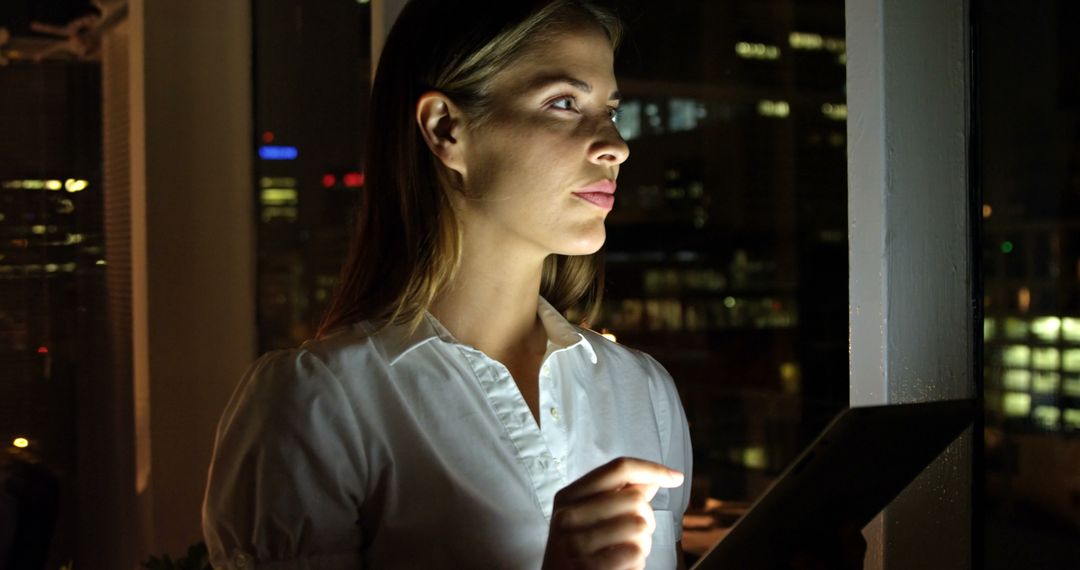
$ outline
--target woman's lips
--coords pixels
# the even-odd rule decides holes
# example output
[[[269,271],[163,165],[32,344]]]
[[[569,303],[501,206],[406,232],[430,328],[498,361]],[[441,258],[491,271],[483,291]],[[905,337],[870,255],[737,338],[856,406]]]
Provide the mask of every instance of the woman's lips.
[[[616,188],[615,182],[611,180],[602,180],[573,193],[578,197],[595,205],[603,209],[608,210],[612,209],[614,202],[614,195]]]
[[[606,210],[610,210],[613,208],[614,200],[614,195],[606,192],[575,192],[574,194],[580,198]]]

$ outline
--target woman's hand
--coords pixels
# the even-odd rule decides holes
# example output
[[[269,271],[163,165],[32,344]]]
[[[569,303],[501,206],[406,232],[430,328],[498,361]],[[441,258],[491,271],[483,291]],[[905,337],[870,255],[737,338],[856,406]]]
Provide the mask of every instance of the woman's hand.
[[[660,487],[673,488],[683,484],[683,474],[654,462],[624,457],[614,460],[591,471],[558,492],[555,497],[549,535],[543,565],[543,570],[590,569],[642,569],[651,549],[655,520],[649,501],[655,496]]]

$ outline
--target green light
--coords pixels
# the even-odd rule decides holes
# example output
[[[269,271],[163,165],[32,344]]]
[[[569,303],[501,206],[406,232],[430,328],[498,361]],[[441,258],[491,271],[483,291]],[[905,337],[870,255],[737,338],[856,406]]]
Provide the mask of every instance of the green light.
[[[1034,408],[1032,415],[1035,422],[1045,429],[1057,429],[1061,412],[1058,408],[1049,406],[1038,406]]]
[[[1001,244],[1000,248],[1002,252],[1007,254],[1012,252],[1014,248],[1012,241],[1005,241]]]
[[[1011,392],[1007,392],[1003,399],[1003,410],[1006,417],[1023,417],[1029,415],[1031,404],[1031,398],[1029,394]]]

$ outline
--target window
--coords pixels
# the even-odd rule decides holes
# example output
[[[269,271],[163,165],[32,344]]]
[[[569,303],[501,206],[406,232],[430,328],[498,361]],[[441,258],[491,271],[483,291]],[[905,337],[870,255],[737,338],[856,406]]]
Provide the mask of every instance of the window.
[[[1072,2],[1041,2],[1023,4],[995,0],[975,3],[977,71],[979,174],[981,180],[983,233],[984,343],[986,546],[986,568],[1054,568],[1072,566],[1080,557],[1075,521],[1080,520],[1080,487],[1074,475],[1080,471],[1080,289],[1080,216],[1080,82],[1075,71],[1080,63],[1080,45],[1071,29],[1080,18],[1080,11]]]

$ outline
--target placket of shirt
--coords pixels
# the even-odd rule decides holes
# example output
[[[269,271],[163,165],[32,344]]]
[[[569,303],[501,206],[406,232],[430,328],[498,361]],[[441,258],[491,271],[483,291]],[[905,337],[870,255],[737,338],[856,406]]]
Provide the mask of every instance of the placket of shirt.
[[[550,352],[541,365],[539,381],[539,414],[541,432],[553,459],[554,467],[559,471],[565,486],[566,478],[568,443],[567,419],[563,414],[562,402],[559,396],[561,392],[559,383],[563,381],[560,353],[567,351],[570,347],[566,347]],[[555,345],[548,345],[550,350]]]
[[[458,347],[474,372],[484,392],[493,411],[505,428],[514,446],[518,457],[530,477],[537,503],[546,518],[551,519],[554,494],[566,484],[561,464],[562,459],[557,463],[544,435],[534,418],[509,371],[500,363],[489,358],[480,351],[464,346]],[[545,382],[540,381],[542,403]]]

